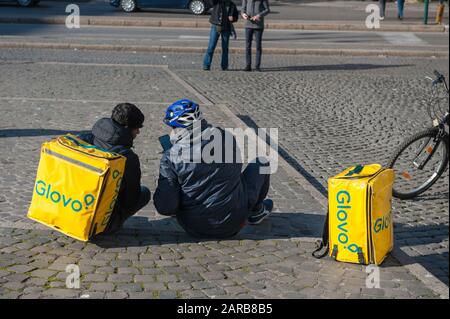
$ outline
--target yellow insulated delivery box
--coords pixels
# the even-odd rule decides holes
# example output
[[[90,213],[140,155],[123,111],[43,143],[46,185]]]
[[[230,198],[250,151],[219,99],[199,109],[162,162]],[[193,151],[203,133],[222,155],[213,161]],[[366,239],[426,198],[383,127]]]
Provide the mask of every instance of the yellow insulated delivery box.
[[[365,166],[359,165],[347,169],[328,180],[328,191],[329,199],[328,214],[321,246],[315,253],[327,244],[327,253],[333,258],[338,261],[363,264],[381,264],[393,247],[394,238],[393,229],[393,219],[391,215],[392,188],[394,181],[394,172],[390,169],[384,169],[380,164],[373,164]]]
[[[126,158],[117,153],[109,152],[89,144],[72,135],[68,134],[44,143],[41,149],[41,155],[30,208],[28,213],[28,217],[79,240],[86,241],[105,230],[117,200],[125,166]]]

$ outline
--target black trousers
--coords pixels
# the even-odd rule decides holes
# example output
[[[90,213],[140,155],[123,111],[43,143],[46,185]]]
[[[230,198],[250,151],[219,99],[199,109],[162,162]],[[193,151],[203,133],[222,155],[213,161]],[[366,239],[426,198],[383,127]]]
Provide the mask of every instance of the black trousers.
[[[263,201],[267,196],[269,190],[270,184],[270,174],[261,174],[260,169],[264,167],[268,167],[269,163],[263,165],[258,158],[255,163],[249,163],[242,175],[242,179],[244,184],[244,188],[247,195],[248,203],[248,217],[255,213],[253,212],[258,212],[261,210]]]
[[[256,49],[256,59],[255,68],[260,68],[261,63],[262,49],[262,37],[264,29],[258,29],[246,28],[245,30],[246,42],[246,66],[251,68],[252,62],[252,46],[253,36],[255,37]]]
[[[112,215],[109,223],[105,230],[102,234],[112,234],[120,230],[123,224],[127,219],[135,214],[140,210],[147,205],[151,198],[151,193],[149,189],[145,186],[141,186],[141,190],[139,198],[137,203],[130,209],[126,210],[120,207],[120,203],[116,207]]]

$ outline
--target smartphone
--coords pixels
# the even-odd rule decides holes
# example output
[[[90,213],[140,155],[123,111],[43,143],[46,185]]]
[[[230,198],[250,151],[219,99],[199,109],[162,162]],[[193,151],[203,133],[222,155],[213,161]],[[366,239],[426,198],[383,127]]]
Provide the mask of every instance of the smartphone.
[[[164,152],[172,147],[172,143],[170,141],[170,136],[166,134],[166,135],[161,136],[159,137],[159,141],[163,149]]]

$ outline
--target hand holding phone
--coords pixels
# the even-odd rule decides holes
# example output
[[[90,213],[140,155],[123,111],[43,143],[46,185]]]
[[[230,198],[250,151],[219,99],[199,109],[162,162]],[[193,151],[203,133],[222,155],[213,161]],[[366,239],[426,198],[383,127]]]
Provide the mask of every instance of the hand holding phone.
[[[166,134],[166,135],[161,136],[158,138],[161,145],[163,149],[163,151],[169,150],[172,146],[172,144],[170,140],[170,136]]]

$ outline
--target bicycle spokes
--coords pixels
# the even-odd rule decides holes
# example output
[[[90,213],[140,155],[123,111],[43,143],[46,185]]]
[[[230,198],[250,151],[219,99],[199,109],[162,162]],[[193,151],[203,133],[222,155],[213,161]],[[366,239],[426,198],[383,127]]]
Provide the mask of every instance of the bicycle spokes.
[[[421,171],[424,167],[432,157],[433,156],[435,151],[438,147],[439,145],[439,141],[435,141],[435,139],[429,138],[428,142],[424,143],[423,147],[420,147],[416,157],[413,161],[414,166]]]
[[[438,173],[444,154],[444,148],[440,142],[441,141],[435,141],[435,138],[429,136],[417,140],[409,145],[398,157],[393,167],[397,177],[395,184],[395,188],[398,192],[407,193],[418,191],[435,178]]]

